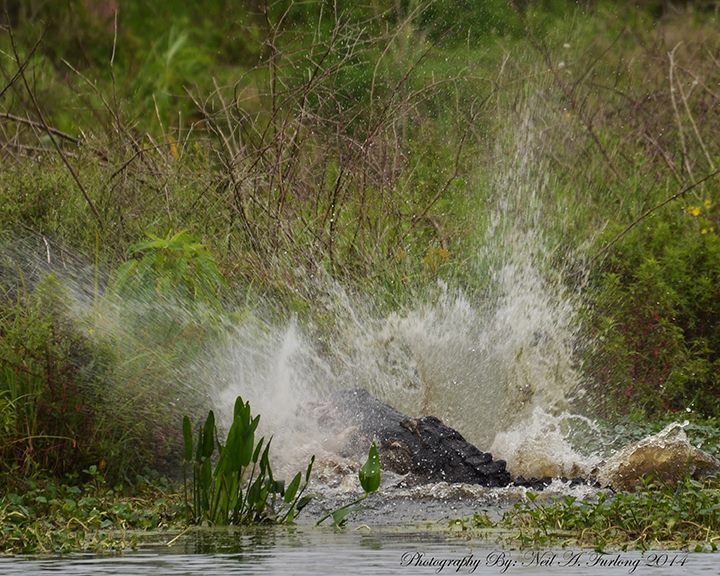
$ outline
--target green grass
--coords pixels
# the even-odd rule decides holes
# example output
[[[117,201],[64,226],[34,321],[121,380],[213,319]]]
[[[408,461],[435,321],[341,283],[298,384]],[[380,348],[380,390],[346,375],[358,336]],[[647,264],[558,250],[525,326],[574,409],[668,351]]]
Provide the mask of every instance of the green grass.
[[[327,277],[354,293],[369,294],[376,309],[392,312],[433,297],[439,279],[481,301],[489,292],[498,255],[487,243],[509,244],[488,232],[494,219],[508,235],[514,228],[539,230],[540,272],[573,290],[583,287],[583,336],[576,355],[589,389],[585,402],[608,419],[633,410],[658,419],[691,411],[707,418],[718,417],[720,385],[719,285],[720,183],[715,178],[653,212],[608,249],[608,243],[646,212],[720,165],[717,66],[711,57],[720,45],[716,14],[693,5],[682,11],[664,13],[659,2],[641,9],[610,1],[570,10],[567,2],[537,2],[521,15],[504,2],[481,3],[468,13],[462,1],[439,1],[423,12],[403,3],[386,12],[374,4],[357,8],[340,2],[340,19],[313,3],[294,6],[280,23],[286,4],[274,4],[268,19],[248,5],[210,2],[202,9],[169,0],[148,6],[130,2],[117,17],[74,0],[65,11],[44,2],[10,3],[9,12],[19,63],[6,28],[0,35],[3,75],[0,130],[4,176],[0,180],[0,233],[4,244],[21,237],[65,244],[94,270],[94,319],[123,321],[123,338],[75,319],[43,309],[35,288],[3,266],[0,342],[0,452],[23,467],[81,468],[104,457],[110,477],[138,473],[145,464],[178,463],[176,416],[208,408],[191,392],[192,363],[222,331],[220,316],[246,314],[246,303],[264,302],[280,318],[296,314],[330,332],[333,322],[315,303],[316,287],[308,278]],[[151,313],[139,306],[120,311],[101,278],[151,266],[136,278],[160,303]],[[64,453],[82,427],[92,430],[86,451]],[[170,409],[157,400],[180,390],[190,396],[185,406]],[[12,79],[46,27],[22,77]],[[180,301],[163,292],[163,285],[181,286]],[[82,410],[61,420],[78,396]],[[38,112],[60,132],[47,133]]]

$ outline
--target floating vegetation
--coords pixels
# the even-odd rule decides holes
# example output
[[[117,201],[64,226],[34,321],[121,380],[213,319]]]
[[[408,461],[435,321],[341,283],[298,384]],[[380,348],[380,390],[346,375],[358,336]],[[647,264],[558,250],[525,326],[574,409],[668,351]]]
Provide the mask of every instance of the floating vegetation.
[[[617,549],[683,549],[693,551],[716,551],[720,542],[720,478],[715,478],[700,482],[687,478],[675,488],[657,484],[649,478],[637,491],[612,494],[600,492],[595,499],[581,500],[569,495],[549,502],[541,502],[536,493],[528,492],[525,500],[517,503],[497,520],[493,520],[485,513],[450,521],[450,528],[464,533],[481,531],[491,528],[504,530],[503,541],[525,548],[557,546],[588,547],[598,550]]]
[[[173,487],[165,483],[144,483],[135,491],[126,491],[121,487],[113,488],[107,485],[104,477],[97,467],[90,467],[86,472],[91,478],[89,482],[79,485],[51,480],[26,480],[0,497],[0,554],[54,554],[78,551],[113,552],[136,548],[140,534],[152,531],[182,530],[185,526],[182,499]]]

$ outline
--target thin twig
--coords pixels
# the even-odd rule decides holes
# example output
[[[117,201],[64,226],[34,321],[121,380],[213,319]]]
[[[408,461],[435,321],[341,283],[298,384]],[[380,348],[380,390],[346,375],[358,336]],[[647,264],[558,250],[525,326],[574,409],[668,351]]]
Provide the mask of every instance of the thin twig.
[[[683,196],[700,185],[709,180],[720,173],[720,169],[716,169],[698,180],[690,184],[678,192],[667,198],[660,203],[647,210],[605,245],[588,263],[592,264],[602,256],[607,253],[610,248],[625,236],[635,227],[644,220],[651,214],[675,200]]]
[[[59,145],[55,137],[43,115],[35,95],[30,86],[23,69],[19,70],[27,92],[31,99],[36,112],[43,126],[58,154],[67,168],[77,185],[80,191],[94,215],[100,228],[104,228],[101,216],[84,187],[77,174]],[[19,68],[21,63],[11,26],[9,32],[13,53]]]
[[[116,7],[114,14],[114,27],[113,44],[110,62],[111,69],[114,65],[114,63],[116,52],[117,41],[118,31],[118,18],[119,8]]]
[[[169,541],[166,544],[166,546],[171,547],[176,541],[187,533],[191,528],[192,527],[188,527],[174,537]]]
[[[661,147],[656,138],[654,138],[647,127],[646,127],[642,137],[644,138],[654,146],[657,152],[662,158],[672,173],[677,183],[681,183],[683,179],[669,156],[666,150]]]
[[[31,49],[26,57],[24,62],[19,66],[18,71],[14,75],[9,82],[0,92],[0,100],[5,93],[17,80],[25,69],[41,42],[44,35],[44,31],[37,40]]]
[[[337,225],[338,211],[337,203],[342,180],[345,173],[345,166],[341,165],[332,193],[329,214],[330,214],[329,231],[328,256],[329,256],[331,274],[334,274],[334,270],[335,266],[333,249],[335,233]]]
[[[0,112],[0,119],[4,119],[23,124],[47,131],[52,134],[75,145],[81,145],[81,140],[53,127],[44,125],[42,123],[6,112]]]
[[[683,105],[692,128],[698,142],[708,162],[710,170],[715,170],[715,165],[701,135],[696,122],[689,105],[689,94],[686,94],[681,82],[676,73],[676,83],[678,87]]]
[[[675,76],[674,72],[675,66],[674,56],[681,43],[679,43],[668,53],[669,65],[669,84],[671,103],[676,119],[681,146],[683,155],[682,159],[682,163],[691,179],[695,179],[689,161],[689,156],[681,117],[675,95]]]
[[[50,151],[50,149],[45,147],[28,145],[16,142],[2,142],[0,145],[0,151],[4,151],[8,148],[12,148],[29,156],[33,153],[39,154],[46,153]],[[69,157],[76,157],[76,155],[72,153],[67,153]]]

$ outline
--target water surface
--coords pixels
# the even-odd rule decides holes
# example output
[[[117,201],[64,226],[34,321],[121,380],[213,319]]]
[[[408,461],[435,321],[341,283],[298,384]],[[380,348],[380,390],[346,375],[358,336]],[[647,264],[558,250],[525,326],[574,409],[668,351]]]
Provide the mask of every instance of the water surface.
[[[176,575],[275,574],[314,575],[451,574],[614,575],[682,575],[696,576],[720,573],[720,554],[686,553],[681,551],[613,552],[601,555],[591,550],[517,550],[508,542],[499,545],[496,536],[469,539],[462,534],[419,528],[371,528],[361,525],[342,530],[304,526],[228,531],[200,531],[183,535],[168,547],[169,535],[159,535],[141,545],[137,550],[119,555],[77,555],[47,558],[0,558],[0,575],[46,574],[132,574],[136,576]]]

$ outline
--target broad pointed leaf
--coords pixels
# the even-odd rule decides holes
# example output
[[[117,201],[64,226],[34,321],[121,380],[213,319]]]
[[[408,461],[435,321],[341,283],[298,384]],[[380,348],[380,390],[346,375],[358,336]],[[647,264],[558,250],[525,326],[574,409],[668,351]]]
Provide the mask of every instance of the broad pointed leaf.
[[[366,462],[359,471],[359,480],[364,491],[368,494],[374,492],[379,488],[381,479],[381,473],[379,453],[375,443],[373,443],[370,448],[368,458]]]
[[[214,412],[210,410],[204,426],[203,435],[202,455],[207,458],[211,457],[214,450],[215,430],[215,421]]]
[[[294,477],[290,484],[285,492],[284,499],[285,503],[290,503],[295,497],[299,488],[302,476],[299,471]]]

